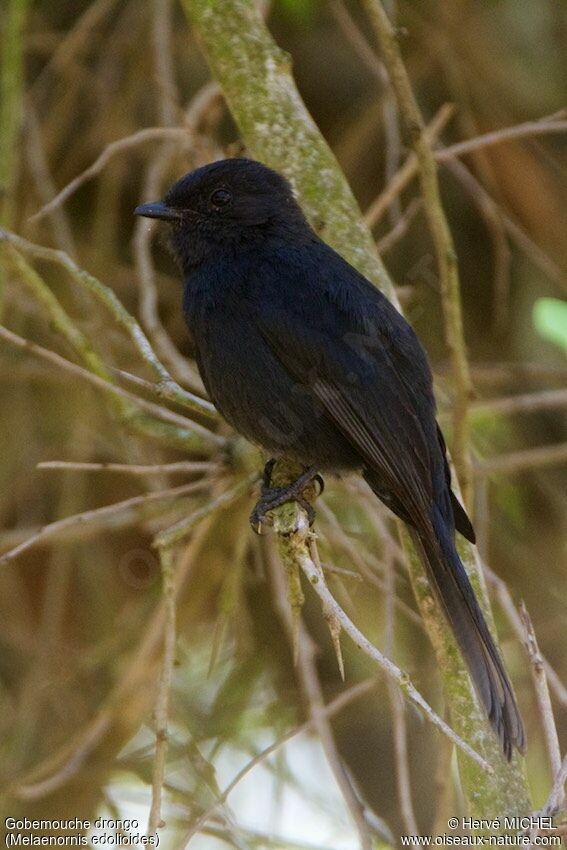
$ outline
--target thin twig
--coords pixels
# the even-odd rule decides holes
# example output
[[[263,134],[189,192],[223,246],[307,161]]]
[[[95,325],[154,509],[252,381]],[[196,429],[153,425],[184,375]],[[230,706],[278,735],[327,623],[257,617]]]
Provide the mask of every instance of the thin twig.
[[[189,419],[166,408],[144,399],[106,380],[52,351],[21,337],[4,327],[0,325],[0,338],[14,346],[45,360],[108,393],[131,402],[141,409],[165,421],[184,429],[189,433],[194,432],[207,443],[213,446],[221,446],[225,444],[225,439],[215,434],[203,426]]]
[[[534,628],[525,603],[520,603],[520,614],[524,627],[524,643],[530,660],[532,676],[544,736],[546,744],[552,777],[557,776],[561,768],[561,753],[556,725],[553,712],[543,660],[539,648]]]
[[[154,534],[156,527],[160,528],[172,522],[174,517],[180,513],[176,506],[166,502],[143,505],[140,511],[133,510],[113,515],[109,528],[115,533],[136,526],[143,531]],[[23,542],[36,533],[42,526],[38,524],[32,525],[25,524],[0,533],[0,551],[6,551]],[[71,526],[57,534],[57,545],[65,544],[90,538],[100,532],[98,524],[79,525]]]
[[[560,769],[555,776],[552,789],[546,802],[542,810],[542,814],[552,815],[563,808],[566,799],[565,790],[565,786],[567,782],[567,754],[563,760]]]
[[[157,102],[160,113],[161,124],[168,126],[173,125],[176,119],[178,110],[178,94],[175,79],[172,16],[173,11],[172,0],[154,0],[153,7],[153,28],[152,32],[153,40],[153,54],[158,92]]]
[[[494,475],[505,475],[519,473],[525,470],[550,466],[554,466],[567,462],[567,443],[545,446],[508,453],[495,457],[474,461],[473,474],[477,477],[481,478]]]
[[[437,163],[448,163],[457,158],[461,153],[467,153],[515,137],[527,137],[546,133],[567,132],[567,122],[552,122],[548,116],[537,121],[516,125],[473,138],[450,146],[434,148],[433,156]],[[418,172],[418,161],[415,154],[411,154],[403,165],[391,179],[381,195],[370,206],[364,215],[369,226],[374,227],[384,213]],[[435,145],[439,136],[454,113],[454,106],[446,104],[441,108],[425,130],[430,145]]]
[[[478,149],[498,145],[515,139],[567,132],[567,120],[558,120],[567,113],[565,109],[552,116],[547,116],[534,121],[530,121],[512,126],[503,128],[457,143],[435,152],[435,158],[439,163],[468,154]]]
[[[257,473],[251,475],[236,482],[234,486],[222,492],[201,508],[196,510],[169,528],[159,533],[155,539],[154,545],[159,548],[165,548],[173,546],[185,538],[199,522],[211,514],[216,512],[221,508],[225,508],[229,506],[246,491],[257,478]]]
[[[205,461],[185,461],[147,465],[101,462],[43,461],[37,464],[37,469],[63,470],[115,472],[137,475],[152,475],[162,473],[202,473],[213,472],[219,468],[217,463]]]
[[[78,54],[84,45],[92,43],[93,31],[111,11],[117,0],[94,0],[86,9],[73,26],[58,43],[56,48],[30,88],[30,95],[36,96],[39,102],[44,94],[42,88],[48,80],[51,72],[61,74],[66,66],[78,67]]]
[[[186,128],[174,127],[150,127],[139,130],[128,136],[109,143],[94,162],[69,183],[50,201],[29,218],[30,223],[35,223],[66,201],[80,186],[100,173],[115,155],[149,141],[169,139],[186,140],[190,139],[190,134]]]
[[[41,527],[37,532],[25,541],[4,554],[0,555],[0,566],[13,560],[21,554],[44,540],[53,537],[72,526],[83,525],[108,519],[117,513],[127,510],[155,501],[175,499],[179,496],[193,495],[209,488],[209,483],[201,480],[160,491],[152,492],[136,496],[125,500],[70,516]]]
[[[316,647],[306,632],[304,624],[300,624],[300,647],[298,663],[299,674],[308,703],[314,727],[321,742],[327,761],[353,821],[359,837],[360,845],[363,850],[371,850],[373,844],[368,824],[365,817],[365,808],[357,793],[341,758],[325,708],[323,694],[316,667]]]
[[[497,575],[487,564],[483,562],[483,571],[488,583],[492,586],[500,604],[510,624],[518,639],[522,642],[525,636],[525,630],[519,613],[515,605],[506,582]],[[567,689],[556,672],[544,656],[542,654],[542,661],[548,681],[556,697],[562,706],[567,707]]]
[[[168,734],[170,695],[175,658],[176,632],[176,608],[173,554],[170,550],[163,550],[159,552],[162,572],[164,616],[164,645],[157,697],[154,711],[156,740],[153,766],[151,807],[148,820],[147,837],[155,836],[158,828],[164,825],[162,821],[162,793],[165,780],[165,773],[168,745]]]
[[[382,256],[393,248],[407,232],[412,222],[423,206],[423,202],[421,198],[413,198],[410,202],[405,210],[400,215],[396,223],[392,229],[377,241],[377,249]]]
[[[407,675],[403,672],[387,658],[364,636],[343,611],[327,588],[322,571],[319,571],[313,561],[304,554],[299,554],[300,566],[317,594],[326,606],[336,617],[343,629],[361,650],[378,664],[396,683],[409,700],[422,710],[426,718],[449,738],[467,755],[488,773],[492,773],[493,769],[480,755],[461,738],[437,715],[417,690]]]
[[[407,732],[405,713],[405,705],[401,694],[393,681],[388,679],[387,684],[394,731],[394,745],[396,765],[396,782],[400,811],[406,832],[410,835],[419,835],[412,799],[410,766],[408,757]],[[385,578],[386,586],[385,603],[384,652],[386,656],[393,657],[395,638],[395,576],[393,559],[389,558],[386,563]]]
[[[364,214],[364,218],[369,227],[374,228],[382,216],[417,173],[418,161],[415,153],[411,153],[405,163],[391,179],[379,196],[372,202]],[[454,115],[454,106],[450,104],[443,104],[424,131],[427,140],[433,144]]]
[[[14,196],[20,165],[20,141],[24,112],[24,72],[25,30],[30,0],[9,0],[4,6],[1,36],[2,41],[0,57],[0,225],[11,222]]]
[[[502,334],[506,327],[509,317],[509,306],[511,283],[511,270],[512,253],[509,239],[504,227],[499,210],[487,207],[481,211],[492,245],[493,254],[492,258],[494,271],[493,276],[492,309],[492,324],[495,335]],[[461,71],[460,62],[445,58],[445,65],[455,101],[459,103],[458,125],[463,138],[474,138],[480,134],[476,117],[471,110],[466,82]],[[497,189],[498,185],[492,161],[486,151],[481,148],[470,153],[471,166],[487,186]],[[446,54],[444,45],[441,53]],[[449,37],[448,42],[453,43]]]
[[[567,407],[567,388],[557,390],[548,390],[535,393],[531,393],[500,398],[485,399],[474,401],[470,406],[471,415],[500,414],[508,414],[522,412],[536,412],[544,410]]]
[[[387,72],[383,64],[377,56],[342,0],[331,0],[330,9],[346,37],[350,41],[358,55],[377,80],[383,92],[382,99],[382,113],[385,141],[385,185],[388,186],[398,169],[401,149],[401,141],[395,102]],[[399,198],[393,198],[389,210],[390,220],[394,229],[402,215],[401,204]],[[381,254],[382,249],[378,246]]]
[[[148,339],[136,319],[126,310],[113,291],[88,272],[81,268],[64,252],[44,247],[28,241],[14,233],[0,228],[0,240],[6,240],[18,250],[35,258],[54,262],[64,268],[76,282],[90,291],[110,312],[114,319],[129,335],[142,358],[152,370],[158,379],[157,389],[160,397],[177,403],[194,411],[213,418],[217,416],[214,406],[208,401],[198,397],[180,387],[171,377],[165,367],[156,356]]]
[[[323,529],[324,537],[332,543],[341,547],[359,571],[362,578],[384,592],[385,586],[384,580],[377,574],[376,570],[368,566],[360,551],[360,543],[356,546],[343,530],[336,517],[324,499],[318,499],[318,509],[328,525]],[[396,595],[395,603],[408,619],[419,628],[423,628],[423,623],[417,612]],[[381,541],[385,547],[390,547],[397,556],[402,557],[401,549],[388,533],[385,526],[380,525],[379,533]],[[374,517],[375,511],[368,515]]]
[[[42,132],[36,111],[31,104],[28,104],[26,115],[26,132],[25,136],[26,154],[30,169],[39,198],[46,204],[56,191],[45,150],[42,136]],[[50,217],[51,228],[55,241],[59,248],[66,251],[73,258],[77,257],[70,222],[63,208],[57,208],[52,213]]]
[[[388,85],[388,76],[383,64],[374,51],[342,0],[331,0],[329,8],[344,34],[348,39],[354,48],[358,56],[363,62],[366,67],[384,87]]]
[[[177,397],[178,390],[185,394],[187,391],[183,389],[172,379],[168,382],[152,382],[125,370],[113,367],[112,372],[125,381],[138,387],[143,389],[150,394],[161,400],[167,400],[180,403]],[[202,401],[211,408],[206,414],[208,418],[218,418],[216,408],[206,400],[198,397],[200,401]],[[188,393],[189,396],[195,398],[192,393]],[[187,403],[184,407],[191,407]]]
[[[18,248],[29,243],[0,229],[0,240],[8,240],[3,251],[10,268],[14,270],[39,303],[55,329],[80,357],[89,371],[108,384],[114,384],[111,372],[107,368],[87,337],[75,323],[43,279]],[[158,418],[141,413],[131,401],[123,397],[118,393],[113,393],[111,397],[113,405],[121,420],[140,433],[155,438],[165,439],[180,445],[186,450],[207,451],[206,445],[211,446],[193,427],[189,430]],[[72,268],[77,268],[72,260],[62,252],[39,248],[40,251],[63,257]],[[148,342],[150,352],[146,357],[164,372],[164,380],[167,372],[155,357]],[[112,292],[112,296],[122,314],[129,315]],[[188,402],[199,406],[199,400],[194,398]],[[18,339],[17,335],[11,334],[14,345]],[[103,287],[94,278],[94,286]],[[79,270],[78,275],[90,276]],[[182,391],[183,398],[191,395]],[[4,331],[4,337],[11,332]]]
[[[567,382],[567,368],[559,365],[549,365],[527,362],[506,362],[480,363],[471,363],[471,374],[475,383],[492,386],[510,382],[516,382],[525,383],[531,381]],[[437,370],[442,374],[444,369]]]
[[[526,254],[535,265],[542,270],[544,274],[564,289],[566,288],[565,275],[561,269],[533,240],[529,235],[506,211],[502,209],[490,194],[462,162],[452,159],[445,162],[445,166],[461,183],[467,190],[483,214],[489,212],[500,215],[503,224],[509,236]]]
[[[48,757],[43,764],[33,769],[28,776],[21,780],[13,787],[8,788],[12,797],[27,802],[36,800],[49,795],[68,782],[82,769],[89,754],[109,729],[111,724],[111,712],[104,709],[99,712],[81,733],[73,741],[71,747],[65,747],[64,752]],[[34,779],[34,771],[49,765],[63,754],[63,763],[59,766],[48,776],[38,779]]]
[[[178,379],[193,389],[203,392],[202,382],[196,371],[179,352],[164,327],[159,315],[158,298],[158,291],[151,251],[151,242],[155,229],[155,223],[141,218],[136,219],[132,244],[140,295],[139,301],[141,321],[153,345],[161,358],[166,362]],[[163,173],[178,149],[177,145],[171,141],[163,145],[158,156],[153,157],[148,166],[140,200],[143,204],[154,200],[161,195]]]

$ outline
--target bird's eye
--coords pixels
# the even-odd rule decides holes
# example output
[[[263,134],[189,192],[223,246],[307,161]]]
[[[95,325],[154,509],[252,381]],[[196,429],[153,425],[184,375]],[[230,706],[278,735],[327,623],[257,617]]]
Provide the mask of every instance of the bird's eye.
[[[220,188],[213,191],[210,196],[210,202],[215,208],[219,209],[224,207],[228,205],[232,198],[231,192],[226,189]]]

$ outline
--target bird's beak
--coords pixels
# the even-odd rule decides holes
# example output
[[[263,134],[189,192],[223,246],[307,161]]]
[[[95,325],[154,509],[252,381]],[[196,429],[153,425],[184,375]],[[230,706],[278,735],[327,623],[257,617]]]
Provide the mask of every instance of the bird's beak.
[[[182,211],[168,206],[162,202],[154,202],[137,206],[134,211],[135,215],[151,218],[172,221],[178,220],[182,218]]]

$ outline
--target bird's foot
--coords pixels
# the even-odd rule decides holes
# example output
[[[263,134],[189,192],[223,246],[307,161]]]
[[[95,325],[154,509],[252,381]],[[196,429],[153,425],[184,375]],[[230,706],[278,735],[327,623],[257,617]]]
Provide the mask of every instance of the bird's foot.
[[[318,474],[315,467],[310,467],[295,480],[285,487],[272,487],[271,482],[271,473],[276,462],[273,458],[265,466],[263,475],[261,495],[250,516],[250,522],[252,529],[260,535],[268,512],[290,501],[295,501],[306,512],[310,527],[314,522],[316,514],[313,507],[303,494],[304,490],[312,481],[316,481],[320,488],[318,495],[323,492],[324,484],[322,477]]]

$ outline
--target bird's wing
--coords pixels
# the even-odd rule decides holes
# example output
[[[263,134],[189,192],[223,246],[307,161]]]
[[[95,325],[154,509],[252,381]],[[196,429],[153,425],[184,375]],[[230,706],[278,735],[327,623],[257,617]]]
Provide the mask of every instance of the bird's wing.
[[[429,372],[422,349],[410,328],[389,303],[349,266],[341,260],[336,270],[338,281],[332,277],[335,255],[325,256],[320,271],[311,264],[287,288],[283,273],[278,286],[269,282],[270,291],[255,299],[254,321],[273,354],[299,384],[310,389],[320,404],[324,413],[343,434],[360,455],[361,465],[380,481],[382,489],[411,521],[422,528],[429,526],[434,487],[432,456],[437,440]]]

